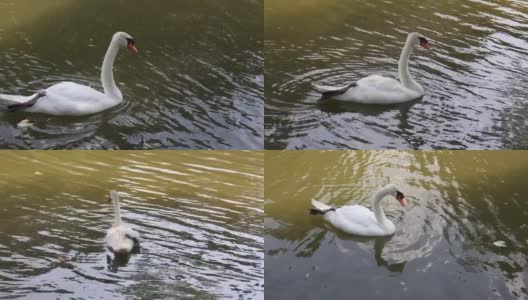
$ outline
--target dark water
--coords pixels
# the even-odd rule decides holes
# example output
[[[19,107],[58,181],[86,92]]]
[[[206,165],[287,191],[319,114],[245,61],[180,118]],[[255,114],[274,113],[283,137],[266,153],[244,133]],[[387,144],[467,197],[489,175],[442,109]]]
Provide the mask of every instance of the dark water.
[[[263,152],[181,151],[129,152],[95,151],[13,152],[4,152],[0,160],[0,299],[260,299],[264,298],[262,219],[263,215]],[[107,192],[112,189],[125,193],[121,200],[121,217],[141,234],[141,251],[123,265],[107,262],[104,244],[104,237],[113,220],[112,205],[107,202]]]
[[[265,20],[266,102],[265,113],[266,149],[513,149],[528,149],[528,125],[525,121],[528,110],[527,93],[528,81],[525,70],[528,66],[528,6],[526,1],[419,1],[413,0],[391,1],[333,1],[311,0],[284,1],[270,0],[265,3]],[[375,74],[396,78],[397,64],[407,33],[417,31],[429,38],[433,46],[433,52],[414,51],[410,64],[410,73],[427,91],[421,100],[394,106],[379,106],[340,104],[322,104],[311,86],[312,82],[341,84]]]
[[[258,0],[184,1],[162,0],[158,1],[122,0],[102,1],[49,0],[45,1],[22,0],[12,1],[0,0],[0,93],[27,95],[61,81],[74,81],[101,90],[100,69],[104,55],[114,31],[126,31],[135,38],[140,53],[134,57],[126,50],[119,53],[114,70],[116,81],[124,96],[124,103],[103,113],[85,117],[58,117],[0,111],[0,148],[123,149],[175,148],[180,149],[261,149],[263,144],[263,54],[262,50],[263,2]],[[17,123],[27,118],[34,126],[20,128]]]
[[[266,153],[265,208],[265,265],[266,299],[528,299],[528,210],[526,206],[528,190],[525,179],[528,175],[528,156],[522,152],[488,151],[437,151],[433,152],[359,151],[288,151]],[[307,214],[312,197],[337,207],[348,204],[362,204],[370,207],[369,197],[379,188],[389,182],[395,183],[406,196],[408,205],[403,209],[396,200],[384,199],[385,214],[396,224],[396,232],[392,237],[376,238],[356,237],[345,234],[325,224],[323,220]]]

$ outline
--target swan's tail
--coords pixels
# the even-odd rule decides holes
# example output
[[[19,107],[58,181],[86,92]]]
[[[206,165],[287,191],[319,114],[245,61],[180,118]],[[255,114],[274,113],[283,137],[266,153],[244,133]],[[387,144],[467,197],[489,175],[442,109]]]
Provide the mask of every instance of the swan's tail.
[[[312,84],[313,87],[324,96],[327,97],[337,96],[346,93],[350,88],[355,87],[357,86],[357,82],[353,82],[344,86],[337,86],[339,87],[331,86],[321,85],[313,83]]]
[[[314,215],[323,215],[331,211],[335,211],[335,207],[331,207],[321,202],[312,199],[312,204],[314,207],[309,209],[309,214]]]
[[[4,94],[0,94],[0,104],[5,105],[10,105],[18,103],[22,103],[28,101],[36,95],[28,96],[12,95]]]
[[[8,111],[12,112],[20,110],[31,107],[42,97],[46,96],[46,90],[41,90],[35,94],[28,96],[10,95],[0,94],[0,103],[7,105]]]

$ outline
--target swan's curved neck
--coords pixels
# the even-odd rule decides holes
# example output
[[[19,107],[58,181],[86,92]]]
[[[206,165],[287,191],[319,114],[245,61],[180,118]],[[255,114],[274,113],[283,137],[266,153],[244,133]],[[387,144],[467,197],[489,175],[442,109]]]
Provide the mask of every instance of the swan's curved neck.
[[[398,67],[399,77],[401,84],[407,88],[413,90],[417,90],[419,86],[412,78],[409,72],[409,60],[413,50],[412,42],[409,38],[406,42],[401,54]]]
[[[383,198],[391,193],[390,188],[382,188],[373,195],[372,202],[373,209],[376,219],[379,224],[383,224],[385,220],[387,220],[386,216],[385,216],[383,208],[381,204]]]
[[[119,50],[119,46],[112,39],[112,41],[105,55],[103,62],[101,74],[101,80],[105,95],[112,99],[117,100],[122,100],[122,95],[115,83],[113,75],[113,65],[116,57]]]
[[[121,220],[119,202],[119,195],[118,197],[117,195],[112,198],[114,210],[114,221],[113,226],[118,226],[121,224]]]

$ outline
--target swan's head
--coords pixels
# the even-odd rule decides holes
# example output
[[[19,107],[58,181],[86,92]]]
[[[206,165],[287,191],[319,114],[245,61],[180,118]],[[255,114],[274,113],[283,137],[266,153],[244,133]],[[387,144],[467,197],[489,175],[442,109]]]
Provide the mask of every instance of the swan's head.
[[[422,35],[416,32],[412,32],[411,34],[410,32],[407,38],[407,42],[410,42],[412,46],[419,46],[427,50],[431,50],[432,47],[427,38],[426,38]]]
[[[118,32],[114,34],[112,41],[121,47],[130,49],[135,55],[138,51],[135,45],[137,45],[136,44],[133,38],[128,34],[124,32]]]
[[[404,194],[401,192],[399,190],[397,186],[393,184],[390,184],[385,187],[387,188],[390,194],[390,195],[394,196],[402,206],[405,206],[406,203]]]
[[[113,190],[109,192],[108,198],[108,202],[110,203],[112,202],[119,201],[119,193],[116,191]]]

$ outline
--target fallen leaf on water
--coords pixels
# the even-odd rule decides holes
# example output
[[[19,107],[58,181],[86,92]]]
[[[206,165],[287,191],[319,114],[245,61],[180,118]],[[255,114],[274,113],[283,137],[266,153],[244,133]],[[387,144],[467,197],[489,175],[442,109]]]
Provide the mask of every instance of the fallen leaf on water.
[[[506,247],[506,243],[503,241],[497,241],[493,243],[495,246],[500,247]]]
[[[33,126],[33,122],[32,124],[28,119],[25,119],[21,121],[17,124],[17,127],[22,128]]]

